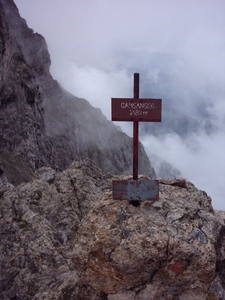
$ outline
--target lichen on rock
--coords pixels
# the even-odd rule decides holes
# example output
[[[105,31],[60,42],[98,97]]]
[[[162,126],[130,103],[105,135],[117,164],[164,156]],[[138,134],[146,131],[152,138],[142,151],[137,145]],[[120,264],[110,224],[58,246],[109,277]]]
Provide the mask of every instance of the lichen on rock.
[[[2,300],[16,298],[21,299],[109,299],[113,300],[174,299],[224,299],[225,294],[224,283],[224,270],[225,220],[223,212],[215,212],[211,205],[211,200],[205,192],[199,190],[191,183],[183,179],[161,180],[159,201],[144,201],[137,207],[124,200],[120,201],[113,200],[111,190],[113,177],[103,175],[100,169],[89,160],[81,162],[75,162],[64,172],[56,172],[49,168],[42,168],[36,172],[31,182],[22,184],[17,187],[10,186],[3,192],[0,203],[1,253],[1,284],[0,295]]]
[[[185,181],[185,188],[180,186],[181,180],[162,180],[160,186],[160,200],[155,202],[148,201],[144,202],[138,207],[134,207],[126,201],[117,202],[112,200],[112,195],[108,194],[100,201],[82,221],[78,231],[78,238],[74,250],[76,261],[81,262],[80,268],[83,280],[97,290],[103,291],[108,294],[122,293],[128,290],[135,291],[135,299],[174,299],[182,295],[183,299],[206,299],[209,287],[216,275],[216,252],[215,245],[219,232],[220,224],[212,209],[211,200],[205,193],[195,188],[193,184]],[[197,298],[185,298],[195,294],[198,294]]]

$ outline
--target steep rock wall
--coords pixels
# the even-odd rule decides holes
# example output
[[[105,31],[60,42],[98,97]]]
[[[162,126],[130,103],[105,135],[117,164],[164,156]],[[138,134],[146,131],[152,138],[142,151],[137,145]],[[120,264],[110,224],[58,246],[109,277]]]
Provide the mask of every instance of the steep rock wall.
[[[43,165],[53,165],[52,148],[49,138],[45,135],[44,126],[43,109],[41,105],[42,100],[36,78],[37,74],[40,70],[33,68],[34,63],[30,61],[30,66],[24,58],[23,48],[29,52],[29,43],[26,37],[30,35],[34,37],[34,39],[39,40],[38,44],[43,45],[41,48],[46,48],[44,39],[39,35],[35,35],[32,30],[27,28],[24,20],[20,18],[16,7],[12,1],[2,1],[0,3],[0,98],[0,156],[2,173],[8,177],[12,183],[16,183],[28,180],[35,169]],[[50,63],[49,55],[47,65]],[[23,40],[23,45],[20,44]],[[29,57],[32,57],[31,52]]]
[[[64,90],[52,77],[49,71],[51,61],[45,40],[41,35],[28,28],[25,20],[21,18],[17,8],[12,0],[0,0],[0,112],[0,160],[1,172],[10,182],[17,184],[30,179],[34,171],[42,166],[48,166],[62,170],[68,167],[74,159],[91,158],[105,171],[116,174],[132,170],[132,140],[125,134],[119,131],[113,123],[107,120],[100,110],[92,107],[86,100],[77,98]],[[156,175],[141,144],[140,147],[140,172],[152,177]]]

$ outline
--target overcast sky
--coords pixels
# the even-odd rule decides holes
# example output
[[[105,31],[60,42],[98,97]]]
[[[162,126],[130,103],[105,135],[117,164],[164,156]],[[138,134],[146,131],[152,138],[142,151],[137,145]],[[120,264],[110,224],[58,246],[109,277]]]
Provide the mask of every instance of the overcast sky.
[[[146,136],[140,137],[147,150],[159,155],[179,169],[185,177],[194,183],[197,187],[206,191],[213,200],[213,206],[218,209],[225,209],[225,55],[225,0],[120,0],[14,0],[19,9],[21,16],[25,18],[29,26],[45,37],[51,55],[52,63],[51,70],[53,77],[59,81],[64,87],[75,95],[89,100],[93,106],[100,107],[105,115],[110,119],[110,97],[131,97],[133,80],[130,70],[138,71],[147,66],[151,80],[157,81],[159,72],[163,71],[180,79],[185,90],[180,91],[177,82],[174,83],[173,94],[184,97],[186,107],[196,107],[191,95],[196,92],[203,100],[207,99],[206,105],[211,102],[210,106],[206,108],[213,117],[217,131],[209,136],[204,131],[183,140],[174,133],[160,138]],[[123,129],[131,135],[129,124],[122,123]],[[161,54],[154,62],[149,62],[149,57],[156,54]]]

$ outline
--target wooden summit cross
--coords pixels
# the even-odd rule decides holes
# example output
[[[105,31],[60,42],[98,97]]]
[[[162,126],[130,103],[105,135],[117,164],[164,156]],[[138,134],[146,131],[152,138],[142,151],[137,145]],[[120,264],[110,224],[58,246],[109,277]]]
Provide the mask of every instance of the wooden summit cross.
[[[134,85],[133,98],[112,98],[111,101],[112,117],[112,121],[133,121],[133,180],[129,180],[113,181],[113,200],[128,200],[132,201],[151,200],[157,200],[159,197],[159,180],[138,180],[138,144],[139,140],[138,136],[139,132],[139,122],[161,122],[161,113],[162,99],[151,99],[139,98],[139,74],[134,72]]]

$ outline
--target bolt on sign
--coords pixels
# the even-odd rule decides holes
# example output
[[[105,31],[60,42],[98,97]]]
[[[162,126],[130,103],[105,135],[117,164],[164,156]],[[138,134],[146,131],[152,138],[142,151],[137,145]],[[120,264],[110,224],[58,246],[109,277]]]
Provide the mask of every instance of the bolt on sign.
[[[132,201],[151,200],[157,200],[159,197],[159,180],[144,180],[138,179],[138,148],[139,122],[161,122],[161,117],[162,99],[139,98],[139,74],[134,72],[134,87],[133,98],[112,98],[111,103],[112,121],[133,121],[133,180],[129,180],[113,181],[113,200],[128,200]]]

